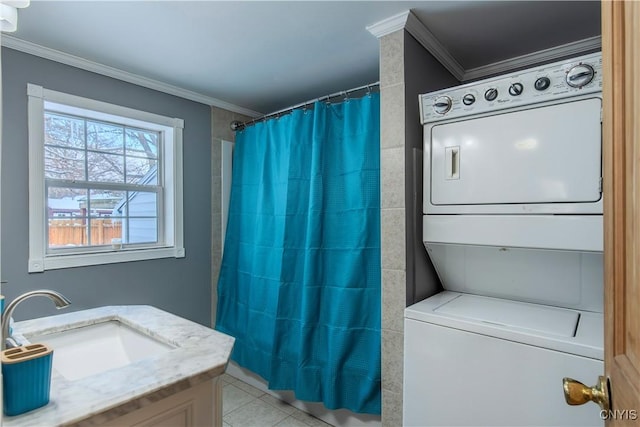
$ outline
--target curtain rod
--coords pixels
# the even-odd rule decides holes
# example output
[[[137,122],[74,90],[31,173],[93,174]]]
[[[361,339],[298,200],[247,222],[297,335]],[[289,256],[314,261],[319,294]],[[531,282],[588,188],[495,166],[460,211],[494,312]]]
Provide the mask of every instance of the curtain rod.
[[[280,110],[270,113],[246,122],[237,121],[231,121],[230,126],[232,131],[239,131],[258,122],[266,120],[270,118],[284,115],[300,108],[303,108],[309,105],[313,105],[315,102],[320,101],[328,102],[333,98],[342,96],[348,99],[348,95],[355,92],[366,90],[369,92],[375,87],[379,86],[379,81],[344,91],[336,92],[332,94],[317,98]]]

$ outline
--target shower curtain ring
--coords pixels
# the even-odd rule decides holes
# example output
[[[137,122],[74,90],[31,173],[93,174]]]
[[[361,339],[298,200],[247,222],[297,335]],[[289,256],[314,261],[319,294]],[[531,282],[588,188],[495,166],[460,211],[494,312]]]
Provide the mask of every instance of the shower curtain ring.
[[[367,85],[367,96],[370,98],[372,96],[372,92],[371,87],[370,85]]]

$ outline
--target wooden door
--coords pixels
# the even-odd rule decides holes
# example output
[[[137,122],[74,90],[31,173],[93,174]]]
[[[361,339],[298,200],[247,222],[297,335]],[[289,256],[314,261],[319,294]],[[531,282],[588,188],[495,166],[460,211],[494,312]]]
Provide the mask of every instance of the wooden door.
[[[640,421],[640,1],[602,1],[603,87],[604,188],[605,260],[605,372],[610,381],[612,411],[606,426],[639,425]]]

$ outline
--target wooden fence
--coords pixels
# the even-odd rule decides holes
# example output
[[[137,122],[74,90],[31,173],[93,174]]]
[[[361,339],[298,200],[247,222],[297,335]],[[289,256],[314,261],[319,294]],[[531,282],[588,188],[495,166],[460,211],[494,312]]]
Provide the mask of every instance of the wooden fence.
[[[56,246],[61,247],[75,245],[88,245],[87,230],[87,220],[79,219],[55,219],[49,221],[49,246]],[[110,219],[91,219],[91,245],[110,245],[113,238],[122,238],[122,223],[119,221],[115,222]]]

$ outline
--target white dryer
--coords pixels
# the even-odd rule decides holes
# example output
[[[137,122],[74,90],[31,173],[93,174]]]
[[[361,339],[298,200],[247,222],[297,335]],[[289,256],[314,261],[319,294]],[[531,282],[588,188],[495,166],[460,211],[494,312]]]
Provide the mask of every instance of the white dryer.
[[[424,130],[424,152],[423,243],[446,291],[405,309],[404,420],[405,426],[602,425],[598,406],[569,407],[563,400],[562,377],[594,379],[603,374],[603,257],[601,143],[601,56],[597,53],[419,96]]]

